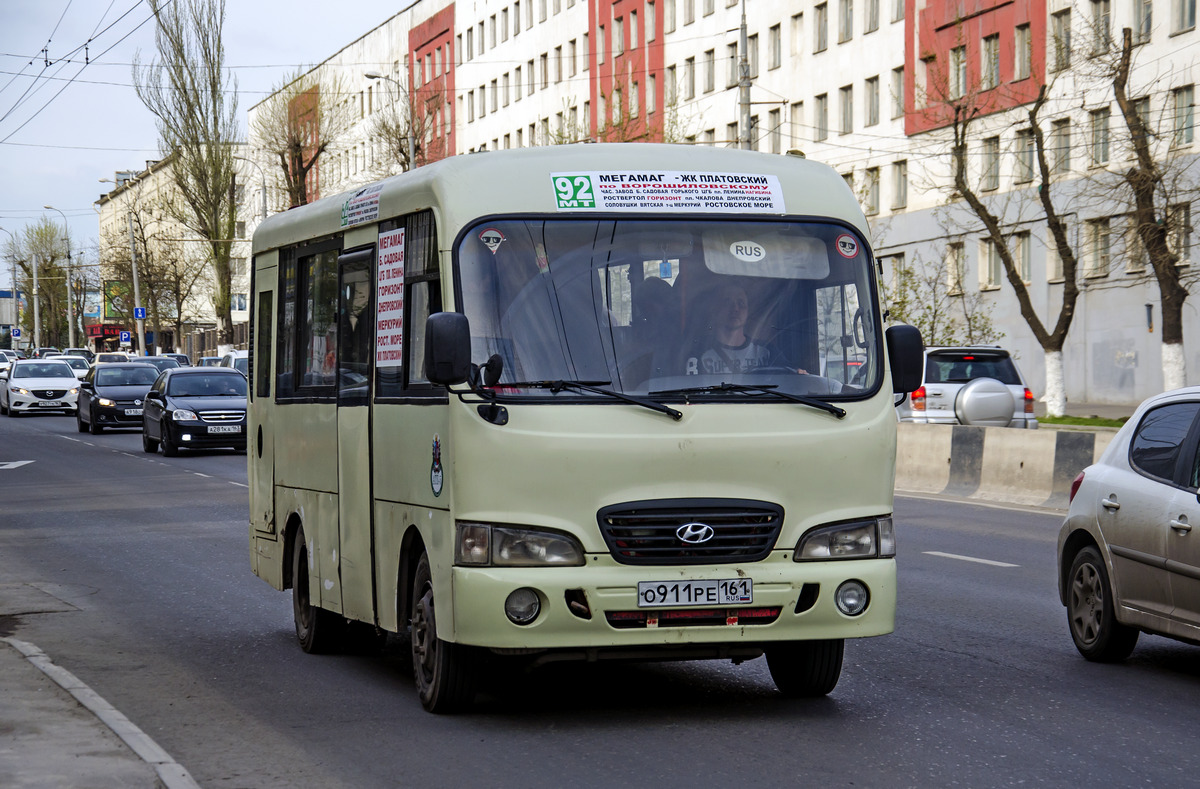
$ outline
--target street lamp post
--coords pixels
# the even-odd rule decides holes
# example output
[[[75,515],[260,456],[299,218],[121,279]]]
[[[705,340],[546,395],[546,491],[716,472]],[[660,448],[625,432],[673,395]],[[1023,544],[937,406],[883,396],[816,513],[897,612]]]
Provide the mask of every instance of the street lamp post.
[[[61,210],[49,205],[44,205],[44,209],[58,212],[64,221],[65,238],[64,239],[67,246],[67,256],[68,260],[67,273],[67,295],[68,311],[69,347],[76,347],[76,328],[73,289],[73,265],[70,248],[69,229],[66,216]]]
[[[134,292],[134,311],[138,342],[138,355],[147,355],[145,343],[144,320],[136,318],[137,313],[141,306],[135,239],[133,221],[133,210],[128,210],[127,215],[129,233],[131,260],[132,281]],[[100,178],[100,183],[117,183],[110,179]]]
[[[413,116],[413,99],[411,92],[407,91],[401,83],[393,78],[376,71],[368,71],[363,74],[367,79],[374,80],[382,79],[392,83],[406,95],[408,128],[407,133],[408,157],[408,170],[415,169],[416,164]],[[405,60],[410,61],[411,53]],[[411,61],[409,64],[411,74]]]

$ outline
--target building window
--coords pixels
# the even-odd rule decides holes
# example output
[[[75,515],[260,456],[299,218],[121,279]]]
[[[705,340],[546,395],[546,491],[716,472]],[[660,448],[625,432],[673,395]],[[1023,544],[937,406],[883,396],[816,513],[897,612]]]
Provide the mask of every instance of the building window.
[[[540,79],[541,89],[546,89],[549,84],[549,74],[548,61],[549,63],[548,53],[542,53],[539,60],[540,68]]]
[[[1174,115],[1172,144],[1176,146],[1188,145],[1193,142],[1194,134],[1194,86],[1189,85],[1172,91]]]
[[[1169,248],[1177,257],[1176,267],[1188,266],[1190,262],[1190,230],[1190,204],[1184,203],[1172,206],[1167,218],[1169,230],[1167,242]]]
[[[1061,174],[1068,172],[1071,167],[1071,132],[1069,119],[1061,119],[1053,122],[1051,131],[1053,154],[1052,173]]]
[[[792,145],[797,147],[805,140],[804,113],[804,107],[803,102],[796,102],[791,105],[790,110],[790,124]]]
[[[703,11],[703,15],[707,17],[711,15],[715,12],[715,0],[704,0]]]
[[[669,107],[674,107],[677,103],[677,86],[676,67],[673,65],[666,68],[666,102]]]
[[[999,137],[991,137],[983,140],[982,161],[982,172],[981,189],[987,191],[999,189]]]
[[[991,290],[999,288],[1001,263],[997,247],[994,241],[990,238],[981,239],[980,247],[979,270],[979,282],[981,290]]]
[[[554,72],[554,81],[556,84],[562,82],[563,78],[563,50],[562,46],[557,46],[554,51],[554,61],[555,65]]]
[[[695,22],[695,12],[694,10],[695,0],[682,0],[683,4],[684,18],[683,24],[686,26]]]
[[[514,101],[520,101],[522,97],[522,66],[516,66],[514,70],[514,83],[515,87],[514,96]]]
[[[759,40],[757,34],[747,37],[747,49],[748,47],[747,57],[749,69],[749,76],[753,79],[758,78],[759,66]]]
[[[734,148],[738,148],[740,143],[740,137],[737,123],[729,123],[726,128],[727,143],[726,147]]]
[[[877,167],[865,169],[865,174],[864,193],[863,197],[864,207],[864,213],[868,215],[875,215],[879,213],[880,168]]]
[[[1193,29],[1196,23],[1196,0],[1172,0],[1173,4],[1173,19],[1172,32],[1175,33]]]
[[[647,113],[651,114],[655,112],[657,108],[657,96],[656,75],[650,73],[648,76],[646,100]]]
[[[1136,44],[1148,43],[1151,35],[1152,17],[1152,0],[1134,0],[1134,18],[1133,41]]]
[[[597,29],[597,42],[596,51],[599,65],[605,63],[606,51],[606,42],[605,27],[601,24]]]
[[[999,48],[999,34],[984,37],[981,52],[981,89],[986,90],[997,87],[1000,83]]]
[[[683,99],[690,100],[695,98],[695,58],[687,58],[684,63],[683,78]]]
[[[675,31],[676,27],[676,0],[663,0],[664,4],[664,25],[665,33],[670,33]]]
[[[967,67],[966,46],[962,46],[951,49],[950,53],[948,81],[948,90],[950,99],[962,98],[966,94],[967,76]]]
[[[1127,219],[1127,226],[1125,234],[1125,273],[1135,275],[1144,273],[1148,257],[1145,247],[1138,231],[1138,225],[1135,216],[1131,214]]]
[[[575,39],[568,42],[567,53],[568,76],[573,77],[577,74],[577,43]]]
[[[952,295],[961,295],[964,275],[964,244],[960,242],[953,242],[947,245],[945,257],[945,266],[947,278],[947,294]]]
[[[907,204],[908,179],[907,176],[907,160],[894,162],[892,167],[893,185],[893,197],[892,206],[893,210],[905,208]]]
[[[1092,51],[1095,56],[1109,51],[1112,45],[1111,24],[1111,0],[1091,0],[1092,24]]]
[[[645,37],[647,42],[652,42],[656,40],[656,6],[654,2],[647,2],[645,7],[646,9],[646,32]]]
[[[773,26],[769,29],[768,42],[768,69],[771,70],[781,67],[781,26],[777,24]]]
[[[740,74],[739,75],[740,60],[738,52],[738,44],[727,44],[727,60],[729,64],[726,88],[738,85]]]
[[[853,0],[839,0],[839,33],[838,42],[842,43],[851,39],[853,35]]]
[[[1031,281],[1031,267],[1032,263],[1031,250],[1031,234],[1026,231],[1013,234],[1012,239],[1012,248],[1014,261],[1018,269],[1018,273],[1022,281],[1028,285]]]
[[[624,20],[621,16],[613,20],[612,36],[613,56],[614,58],[623,54],[625,49],[624,34]]]
[[[704,52],[703,59],[703,89],[705,93],[709,93],[715,90],[715,50],[711,49]]]
[[[636,81],[631,82],[630,97],[629,114],[631,118],[637,118],[640,111],[640,84]]]
[[[898,67],[892,70],[891,94],[892,104],[891,117],[896,118],[903,117],[905,110],[904,79],[904,67]]]
[[[826,3],[822,3],[814,7],[814,52],[821,52],[826,50],[828,45],[828,7]]]
[[[799,13],[791,16],[790,41],[790,54],[797,55],[803,51],[803,14]]]
[[[825,141],[828,137],[828,94],[822,94],[815,97],[815,115],[814,119],[815,133],[814,139],[817,141]]]
[[[1061,282],[1064,278],[1061,255],[1060,257],[1057,246],[1052,234],[1049,236],[1049,243],[1046,250],[1046,274],[1048,282]]]
[[[1051,23],[1051,38],[1052,54],[1051,61],[1053,71],[1061,71],[1070,67],[1071,40],[1071,11],[1067,9],[1062,11],[1052,14]]]
[[[639,44],[638,15],[636,11],[630,11],[629,39],[629,49],[637,49]]]
[[[892,16],[891,20],[893,23],[905,20],[905,0],[893,0],[892,7]]]
[[[782,153],[782,133],[781,110],[774,109],[769,111],[769,128],[768,132],[770,140],[770,149],[771,153],[776,154]]]
[[[852,86],[844,86],[839,90],[840,100],[840,108],[841,122],[840,133],[844,135],[852,132],[853,128],[853,90]]]
[[[864,33],[868,33],[876,31],[879,27],[879,0],[866,0],[866,16],[864,22]]]
[[[1015,179],[1019,184],[1031,181],[1034,175],[1035,143],[1034,133],[1031,129],[1017,130],[1015,139],[1016,151],[1016,162]]]
[[[1014,80],[1017,81],[1029,78],[1031,74],[1032,47],[1031,28],[1029,24],[1025,24],[1016,26],[1015,33],[1015,47]]]
[[[582,65],[581,66],[581,71],[588,71],[590,67],[589,58],[589,51],[588,46],[589,38],[589,34],[585,32],[582,37],[581,41],[580,56]]]
[[[1108,107],[1090,112],[1091,134],[1091,142],[1090,149],[1092,166],[1104,166],[1109,160],[1109,125],[1110,111]]]
[[[879,122],[879,79],[877,76],[869,78],[865,82],[865,126],[876,126]]]
[[[1105,277],[1109,274],[1110,256],[1110,226],[1108,217],[1102,219],[1090,220],[1087,224],[1087,260],[1085,276],[1090,277]]]

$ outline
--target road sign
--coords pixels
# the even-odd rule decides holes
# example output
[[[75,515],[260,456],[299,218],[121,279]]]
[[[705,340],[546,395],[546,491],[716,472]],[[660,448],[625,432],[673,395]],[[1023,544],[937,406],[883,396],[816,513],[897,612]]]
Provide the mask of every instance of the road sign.
[[[124,345],[131,343],[131,331],[121,331],[120,336],[120,343]]]
[[[134,312],[134,316],[135,320],[146,320],[146,309],[143,307],[135,307]]]
[[[20,339],[22,335],[21,329],[17,328],[13,328],[11,332],[12,338],[16,339]]]

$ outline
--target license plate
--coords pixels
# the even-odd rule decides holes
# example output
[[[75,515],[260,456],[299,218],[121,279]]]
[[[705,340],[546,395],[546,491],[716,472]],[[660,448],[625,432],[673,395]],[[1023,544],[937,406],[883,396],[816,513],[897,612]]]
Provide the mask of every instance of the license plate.
[[[134,408],[124,409],[124,415],[129,416],[138,416],[142,415],[143,411],[142,409]]]
[[[745,604],[753,603],[753,581],[747,578],[723,580],[657,581],[638,582],[638,607],[667,607]]]
[[[61,407],[61,403],[54,401],[40,401],[36,404],[40,407],[54,408]]]
[[[242,429],[240,425],[236,425],[232,426],[210,426],[206,429],[209,434],[219,434],[240,433]]]

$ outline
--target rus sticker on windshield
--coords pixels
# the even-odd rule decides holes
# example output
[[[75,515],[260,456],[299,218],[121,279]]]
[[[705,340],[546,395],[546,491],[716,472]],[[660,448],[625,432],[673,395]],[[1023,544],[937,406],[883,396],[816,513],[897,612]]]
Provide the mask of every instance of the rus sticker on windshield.
[[[694,212],[783,214],[785,207],[780,182],[776,176],[767,174],[660,171],[644,172],[611,171],[603,172],[551,173],[558,211]]]

